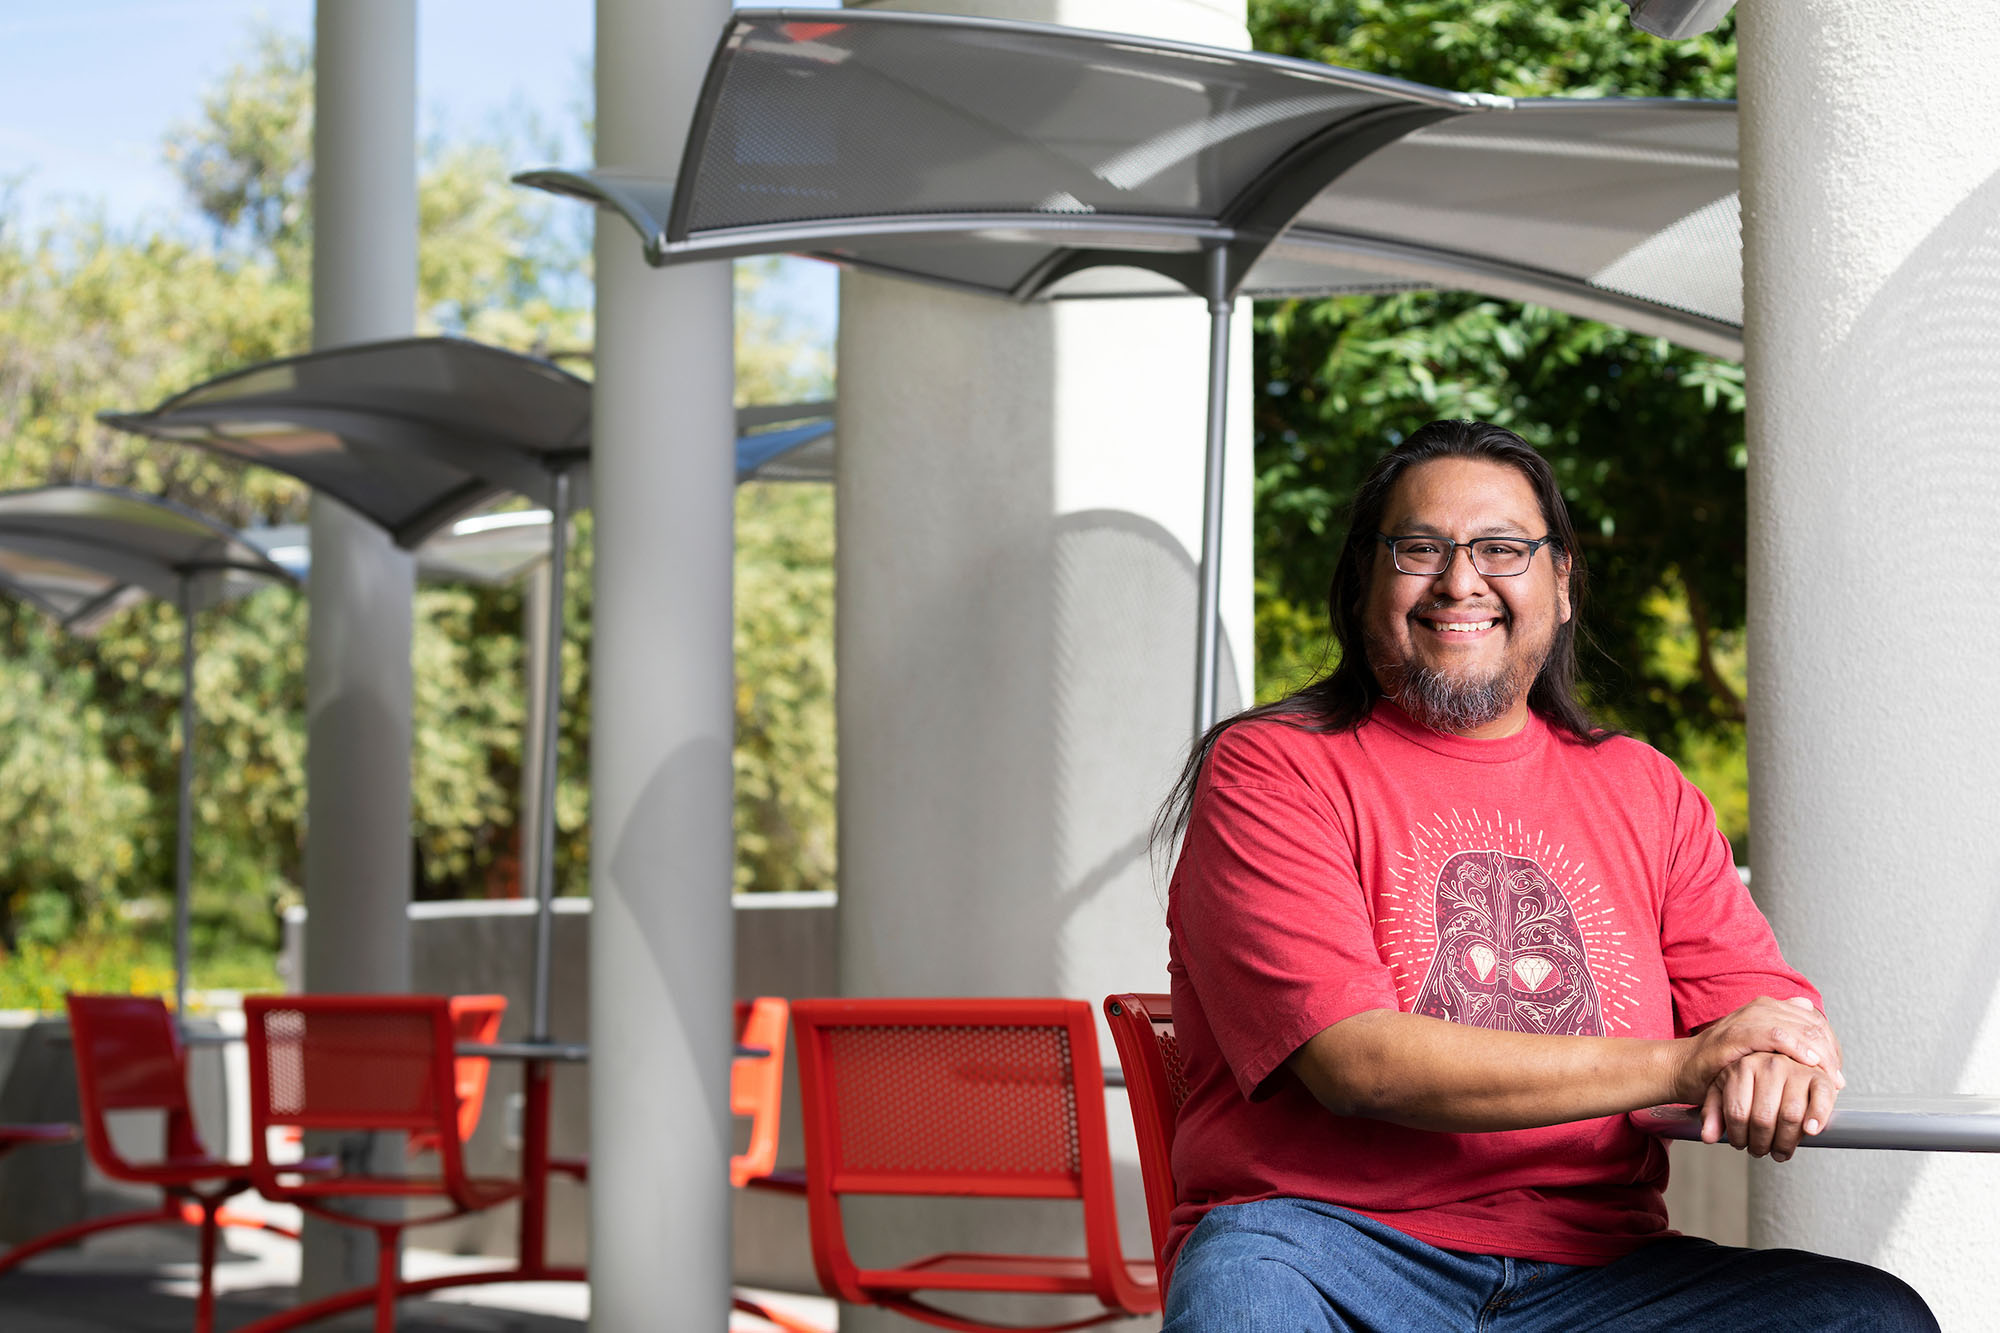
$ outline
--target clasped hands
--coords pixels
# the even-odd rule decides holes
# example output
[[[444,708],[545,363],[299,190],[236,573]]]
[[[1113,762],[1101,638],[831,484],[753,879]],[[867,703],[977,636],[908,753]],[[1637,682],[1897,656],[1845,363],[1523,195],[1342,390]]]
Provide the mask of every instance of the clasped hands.
[[[1782,1162],[1790,1158],[1802,1137],[1817,1134],[1828,1122],[1838,1090],[1845,1086],[1839,1043],[1826,1017],[1804,996],[1783,1001],[1763,997],[1708,1025],[1686,1041],[1676,1085],[1676,1098],[1701,1109],[1701,1140],[1712,1144],[1726,1139],[1732,1146]]]

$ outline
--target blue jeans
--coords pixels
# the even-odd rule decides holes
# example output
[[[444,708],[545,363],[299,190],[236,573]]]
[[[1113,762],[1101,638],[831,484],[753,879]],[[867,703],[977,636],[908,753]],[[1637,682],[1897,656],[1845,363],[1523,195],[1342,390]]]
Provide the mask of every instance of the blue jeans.
[[[1731,1333],[1934,1332],[1939,1327],[1920,1297],[1898,1278],[1864,1265],[1793,1250],[1743,1250],[1689,1237],[1666,1237],[1606,1266],[1577,1266],[1441,1250],[1341,1207],[1297,1199],[1277,1199],[1212,1209],[1183,1245],[1173,1273],[1163,1333],[1576,1333],[1586,1330],[1727,1330]]]

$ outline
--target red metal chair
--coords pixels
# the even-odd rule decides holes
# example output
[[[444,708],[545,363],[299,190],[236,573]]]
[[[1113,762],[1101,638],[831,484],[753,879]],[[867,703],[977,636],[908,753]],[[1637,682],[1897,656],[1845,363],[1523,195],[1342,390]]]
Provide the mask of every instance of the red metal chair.
[[[786,1038],[790,1015],[790,1002],[780,997],[765,996],[735,1003],[735,1038],[738,1048],[731,1070],[731,1114],[751,1119],[750,1134],[745,1151],[730,1158],[731,1185],[803,1196],[805,1192],[805,1172],[775,1168],[780,1128]],[[789,1333],[825,1333],[819,1327],[742,1295],[733,1296],[733,1308],[761,1317]]]
[[[786,1032],[789,1019],[789,1003],[781,997],[763,996],[751,1001],[736,1001],[734,1008],[735,1039],[739,1050],[731,1066],[731,1113],[752,1120],[747,1150],[730,1159],[730,1178],[733,1187],[749,1186],[803,1194],[803,1172],[775,1170],[779,1135]],[[589,1175],[588,1157],[551,1157],[549,1167],[587,1183]]]
[[[1189,1093],[1184,1057],[1176,1039],[1170,997],[1164,994],[1124,993],[1106,997],[1103,1006],[1125,1078],[1135,1129],[1156,1262],[1161,1262],[1176,1196],[1171,1164],[1171,1150],[1177,1116]]]
[[[803,1103],[808,1201],[815,1266],[826,1291],[843,1301],[883,1307],[934,1326],[964,1331],[1028,1327],[1042,1333],[1081,1328],[1161,1309],[1152,1261],[1126,1259],[1119,1243],[1098,1050],[1091,1010],[1085,1002],[1059,999],[819,999],[793,1003]],[[862,1268],[850,1257],[840,1201],[847,1194],[1076,1199],[1082,1204],[1087,1253],[1077,1257],[988,1253],[939,1253],[887,1268]],[[944,1310],[919,1298],[919,1292],[1003,1292],[1095,1296],[1102,1312],[1061,1324],[1001,1325]]]
[[[751,1119],[750,1137],[745,1151],[730,1158],[731,1185],[740,1188],[773,1175],[778,1148],[784,1062],[790,1006],[784,998],[767,996],[735,1003],[736,1041],[739,1049],[731,1068],[731,1114]]]
[[[491,1044],[497,1040],[507,1001],[503,994],[478,994],[449,996],[449,1007],[456,1043]],[[491,1064],[486,1056],[455,1054],[454,1061],[454,1089],[457,1100],[457,1131],[461,1145],[470,1140],[480,1120]],[[406,1147],[411,1156],[439,1150],[434,1134],[424,1131],[410,1134]]]
[[[200,1273],[195,1322],[196,1333],[208,1333],[214,1322],[213,1271],[219,1225],[249,1225],[291,1236],[297,1234],[257,1220],[222,1217],[223,1201],[252,1187],[246,1165],[217,1158],[202,1145],[194,1123],[187,1087],[185,1055],[174,1020],[163,1002],[156,997],[71,995],[66,998],[78,1083],[80,1116],[86,1151],[97,1169],[111,1179],[160,1187],[164,1197],[154,1208],[88,1219],[23,1242],[0,1257],[0,1273],[35,1255],[103,1231],[138,1225],[193,1225],[200,1229]],[[109,1130],[108,1113],[150,1111],[164,1115],[163,1152],[157,1161],[131,1161],[119,1150]]]
[[[456,1026],[449,997],[397,995],[250,997],[246,1002],[250,1072],[251,1179],[264,1196],[330,1220],[375,1231],[378,1248],[377,1280],[372,1286],[314,1301],[256,1322],[240,1333],[274,1333],[374,1301],[377,1333],[391,1333],[397,1296],[437,1286],[435,1282],[401,1283],[397,1269],[397,1240],[404,1227],[446,1219],[506,1202],[522,1192],[518,1180],[469,1177],[463,1164],[457,1089]],[[303,1131],[392,1132],[429,1136],[436,1147],[437,1175],[385,1174],[346,1167],[308,1174],[270,1159],[270,1130],[293,1126]],[[433,1200],[439,1208],[423,1217],[358,1215],[332,1206],[339,1199]]]

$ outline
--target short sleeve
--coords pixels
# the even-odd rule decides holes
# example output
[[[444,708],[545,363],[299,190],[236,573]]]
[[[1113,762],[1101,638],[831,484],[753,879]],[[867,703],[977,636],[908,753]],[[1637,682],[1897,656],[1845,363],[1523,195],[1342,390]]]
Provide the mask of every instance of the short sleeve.
[[[1268,1078],[1310,1037],[1356,1012],[1399,1008],[1393,976],[1377,950],[1368,898],[1359,879],[1354,845],[1331,805],[1268,734],[1278,723],[1234,727],[1217,742],[1197,790],[1173,883],[1171,915],[1179,956],[1219,1047],[1244,1097],[1256,1097]]]
[[[1768,922],[1754,903],[1734,863],[1729,843],[1717,826],[1714,810],[1700,790],[1673,769],[1671,825],[1661,917],[1661,949],[1673,998],[1677,1033],[1685,1035],[1762,996],[1785,999],[1804,995],[1821,1006],[1820,992],[1784,960]]]

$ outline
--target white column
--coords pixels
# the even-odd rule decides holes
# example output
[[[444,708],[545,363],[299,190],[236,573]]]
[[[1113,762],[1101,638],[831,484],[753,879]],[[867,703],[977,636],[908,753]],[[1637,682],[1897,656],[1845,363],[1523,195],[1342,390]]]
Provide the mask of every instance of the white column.
[[[838,600],[841,864],[840,977],[847,994],[1069,995],[1096,1003],[1113,989],[1165,989],[1164,866],[1157,880],[1146,849],[1150,821],[1186,753],[1193,701],[1209,322],[1204,302],[1191,298],[1023,307],[888,279],[843,275],[839,342]],[[1242,0],[924,0],[867,7],[957,12],[1141,33],[1240,48],[1247,44]],[[1233,337],[1223,593],[1222,712],[1233,712],[1250,694],[1248,305]],[[881,1234],[881,1252],[908,1256],[947,1248],[1043,1250],[1062,1244],[1033,1219],[1010,1233],[936,1210],[862,1204],[848,1215]],[[1135,1168],[1121,1205],[1129,1254],[1150,1252]],[[878,1312],[843,1311],[843,1333],[901,1326]],[[1130,1133],[1122,1101],[1111,1107],[1113,1136]],[[1013,1305],[1015,1317],[1051,1311],[1047,1300]]]
[[[631,229],[612,214],[598,215],[593,497],[596,519],[592,693],[591,1152],[591,1283],[593,1327],[610,1330],[664,1327],[721,1331],[727,1323],[730,1261],[728,1072],[731,1044],[733,415],[732,289],[726,263],[659,272],[647,268]],[[727,0],[598,0],[596,40],[598,165],[674,173],[702,75],[729,13]]]
[[[1750,460],[1751,785],[1757,891],[1789,956],[1823,988],[1845,1046],[1850,1092],[2000,1092],[2000,863],[1989,850],[2000,777],[2000,619],[1988,613],[1985,584],[2000,542],[2000,148],[2000,25],[1989,8],[1942,0],[1861,6],[1841,0],[1746,0],[1739,10]],[[1789,1165],[1752,1171],[1751,1239],[1863,1258],[1905,1276],[1934,1304],[1946,1329],[1987,1329],[2000,1302],[2000,1277],[1989,1258],[2000,1238],[2000,1160],[1967,1156],[1803,1151]]]
[[[309,577],[308,710],[305,985],[315,992],[396,992],[409,985],[408,903],[412,874],[410,771],[412,730],[411,638],[414,561],[376,526],[335,501],[316,495],[311,506],[312,567]],[[316,7],[315,58],[313,314],[316,349],[410,334],[416,299],[415,0],[341,0]],[[373,1241],[365,1230],[309,1223],[304,1288],[315,1295],[372,1278]]]

